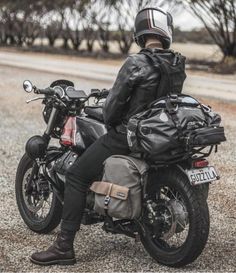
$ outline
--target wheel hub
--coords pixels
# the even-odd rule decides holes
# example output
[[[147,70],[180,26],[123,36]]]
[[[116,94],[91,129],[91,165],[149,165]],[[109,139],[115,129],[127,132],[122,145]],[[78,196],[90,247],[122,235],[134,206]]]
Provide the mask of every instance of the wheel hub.
[[[154,230],[155,236],[159,237],[163,239],[167,240],[173,236],[174,234],[182,232],[185,228],[188,222],[188,214],[185,207],[181,201],[173,199],[172,199],[168,201],[163,201],[163,200],[157,203],[152,203],[152,207],[155,212],[155,216],[154,217],[152,212],[148,214],[149,222],[154,228]]]

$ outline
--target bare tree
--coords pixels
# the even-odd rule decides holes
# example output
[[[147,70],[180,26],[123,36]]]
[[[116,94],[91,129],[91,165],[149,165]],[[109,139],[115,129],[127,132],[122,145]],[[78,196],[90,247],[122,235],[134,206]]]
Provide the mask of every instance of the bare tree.
[[[94,51],[93,50],[94,44],[97,37],[97,19],[96,21],[98,10],[96,4],[96,0],[92,0],[90,1],[89,1],[81,13],[82,19],[83,35],[86,42],[87,50],[90,52]]]
[[[48,24],[47,25],[45,30],[45,34],[48,39],[49,43],[50,46],[54,46],[56,40],[59,36],[61,32],[61,21],[57,20],[53,20]]]
[[[24,26],[24,43],[28,46],[32,46],[36,38],[38,38],[41,32],[41,27],[40,22],[36,20],[31,18],[27,18],[26,22]]]
[[[1,29],[1,40],[3,44],[14,44],[15,42],[14,36],[13,34],[14,26],[13,28],[14,22],[13,17],[14,13],[12,12],[14,9],[14,4],[12,7],[12,3],[10,4],[5,0],[0,0],[0,6],[1,24],[2,28]]]
[[[2,42],[7,43],[11,45],[16,44],[21,47],[25,41],[27,43],[32,43],[36,37],[36,24],[38,29],[40,27],[37,21],[37,16],[39,0],[18,0],[12,1],[0,0],[0,8],[1,12],[0,13],[1,17],[2,29],[1,27]],[[27,35],[30,35],[29,40],[27,40]]]
[[[94,0],[90,1],[90,7],[92,8],[91,12],[86,17],[90,20],[88,29],[87,30],[87,35],[92,35],[88,38],[91,39],[90,41],[93,45],[94,42],[95,36],[101,48],[104,52],[108,53],[110,49],[110,45],[109,44],[111,36],[111,30],[110,28],[112,24],[112,5],[109,3],[113,1],[112,0],[108,1],[107,0],[103,0],[97,1]],[[96,29],[97,33],[98,34],[94,36],[95,33],[91,31],[94,30]]]
[[[66,13],[67,11],[67,19],[66,26],[67,34],[72,44],[74,50],[78,50],[82,42],[83,38],[83,34],[81,30],[82,29],[83,13],[86,4],[87,5],[90,1],[88,0],[67,0]]]
[[[4,43],[10,45],[12,45],[16,44],[15,33],[16,33],[15,28],[15,27],[17,23],[16,14],[14,9],[14,5],[13,7],[9,5],[9,7],[8,8],[6,4],[4,5],[3,6],[1,12],[1,21],[3,25],[3,32],[2,34],[4,38]]]
[[[79,1],[73,0],[60,0],[59,2],[55,3],[56,5],[55,9],[60,13],[61,19],[61,31],[60,36],[61,36],[63,40],[63,45],[61,46],[65,49],[68,49],[69,47],[68,43],[70,39],[71,41],[72,39],[72,44],[74,48],[78,48],[77,43],[75,45],[74,40],[74,34],[70,26],[70,22],[73,21],[73,24],[77,25],[76,22],[77,18],[74,18],[75,14],[76,16],[78,12],[76,9],[76,3]],[[74,21],[75,19],[75,23]]]
[[[61,30],[60,35],[63,40],[63,43],[62,48],[66,50],[67,49],[69,48],[68,42],[70,37],[68,29],[69,29],[69,23],[68,21],[69,19],[67,15],[67,10],[66,8],[62,8],[60,11],[61,21]]]
[[[109,44],[110,40],[110,34],[111,34],[109,29],[110,25],[110,21],[108,20],[106,21],[101,21],[99,25],[99,42],[100,46],[105,53],[108,53],[110,48]]]
[[[95,31],[93,27],[89,24],[85,25],[84,23],[83,25],[83,29],[84,39],[86,40],[86,44],[88,52],[93,52],[93,49],[95,41],[97,36]]]
[[[78,10],[74,7],[70,9],[70,16],[71,24],[74,25],[70,28],[68,23],[68,26],[67,30],[68,32],[69,38],[72,44],[74,50],[78,50],[81,44],[82,40],[81,31],[80,32],[81,19],[80,12],[79,14]]]
[[[204,25],[215,42],[219,47],[224,55],[224,57],[230,56],[236,58],[236,0],[183,0],[182,2],[189,7],[194,14],[199,18]]]

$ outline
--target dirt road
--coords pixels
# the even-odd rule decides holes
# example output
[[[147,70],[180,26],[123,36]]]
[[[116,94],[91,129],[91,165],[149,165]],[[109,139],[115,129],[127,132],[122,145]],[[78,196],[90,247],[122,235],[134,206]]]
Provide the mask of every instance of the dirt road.
[[[210,104],[222,114],[223,119],[226,130],[228,141],[221,146],[218,154],[211,157],[211,163],[215,165],[222,177],[220,181],[211,186],[209,198],[211,221],[211,226],[208,244],[199,259],[192,264],[182,269],[173,269],[161,266],[155,263],[144,250],[142,245],[124,236],[118,236],[108,235],[103,232],[99,224],[91,227],[82,227],[81,231],[76,238],[75,247],[78,264],[70,267],[56,267],[42,268],[30,263],[28,257],[33,251],[45,248],[54,240],[56,232],[46,235],[37,235],[30,231],[24,224],[17,210],[14,193],[14,182],[16,169],[20,158],[24,152],[24,144],[30,136],[42,133],[45,127],[41,115],[41,106],[39,101],[26,106],[25,100],[32,96],[22,91],[22,81],[27,78],[31,79],[33,83],[40,87],[46,87],[54,80],[64,77],[64,75],[33,71],[15,68],[0,66],[0,134],[1,138],[0,147],[0,266],[0,272],[119,272],[197,272],[201,271],[222,272],[236,271],[235,263],[236,249],[236,207],[235,203],[236,189],[235,185],[236,181],[236,159],[235,138],[236,124],[235,120],[236,110],[236,104],[230,104],[213,100],[204,99],[205,103]],[[67,77],[82,89],[88,90],[93,87],[103,87],[105,83],[99,83],[73,77]]]
[[[110,86],[114,80],[121,64],[121,62],[98,61],[94,60],[93,61],[81,58],[61,56],[57,55],[25,53],[2,51],[1,49],[0,54],[0,64],[13,67],[24,68],[46,72],[64,74],[66,77],[71,76],[91,80],[96,80]],[[224,100],[232,101],[236,101],[236,77],[219,76],[211,75],[200,75],[187,71],[188,76],[184,88],[184,92],[196,95],[196,94],[207,97],[212,97]]]

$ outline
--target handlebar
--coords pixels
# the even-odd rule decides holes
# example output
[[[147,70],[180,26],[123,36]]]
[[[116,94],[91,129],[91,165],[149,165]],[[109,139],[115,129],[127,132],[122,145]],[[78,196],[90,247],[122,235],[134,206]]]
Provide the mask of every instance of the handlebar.
[[[55,95],[56,93],[54,89],[49,87],[50,88],[42,89],[35,88],[34,93],[39,94],[51,95]]]
[[[102,89],[101,94],[102,97],[107,97],[109,93],[109,90],[107,89]]]
[[[109,92],[109,90],[105,89],[100,90],[98,89],[91,89],[91,92],[89,96],[87,97],[91,98],[89,97],[94,97],[99,99],[106,98],[108,96]]]
[[[109,93],[109,90],[105,89],[102,89],[101,91],[98,89],[92,89],[90,95],[89,94],[88,98],[93,97],[100,99],[105,98],[106,98]],[[49,87],[44,89],[39,89],[35,87],[34,93],[38,94],[51,95],[55,95],[57,94],[56,90],[53,90],[55,89]]]
[[[61,99],[65,97],[66,97],[67,100],[72,99],[79,99],[84,102],[88,100],[89,98],[93,97],[97,99],[98,100],[103,99],[107,97],[109,93],[109,90],[105,89],[100,90],[98,89],[92,89],[90,94],[88,95],[82,90],[76,90],[72,87],[68,86],[66,89],[59,86],[61,85],[57,86],[61,88],[49,87],[44,89],[40,89],[35,86],[28,80],[27,80],[23,82],[23,87],[26,92],[29,93],[33,91],[36,94],[42,94],[48,96],[55,96],[56,94],[57,99]],[[74,90],[69,90],[69,88],[71,88]],[[80,93],[79,93],[75,91],[80,91]]]

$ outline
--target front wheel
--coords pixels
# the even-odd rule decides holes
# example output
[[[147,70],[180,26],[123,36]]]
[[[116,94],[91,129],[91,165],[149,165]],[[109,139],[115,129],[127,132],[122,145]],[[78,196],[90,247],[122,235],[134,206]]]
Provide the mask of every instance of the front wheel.
[[[165,265],[173,267],[180,267],[192,263],[202,252],[207,242],[209,231],[209,212],[207,203],[205,198],[200,197],[198,189],[191,186],[186,176],[177,170],[167,169],[165,171],[151,179],[148,188],[148,199],[144,211],[142,221],[142,227],[140,233],[141,241],[148,253],[158,262]]]
[[[48,233],[57,227],[61,220],[62,206],[50,184],[45,178],[41,169],[36,167],[35,172],[33,175],[33,179],[30,179],[34,166],[34,161],[25,154],[20,161],[17,171],[15,183],[15,191],[18,208],[22,218],[27,226],[33,231],[39,233]]]

